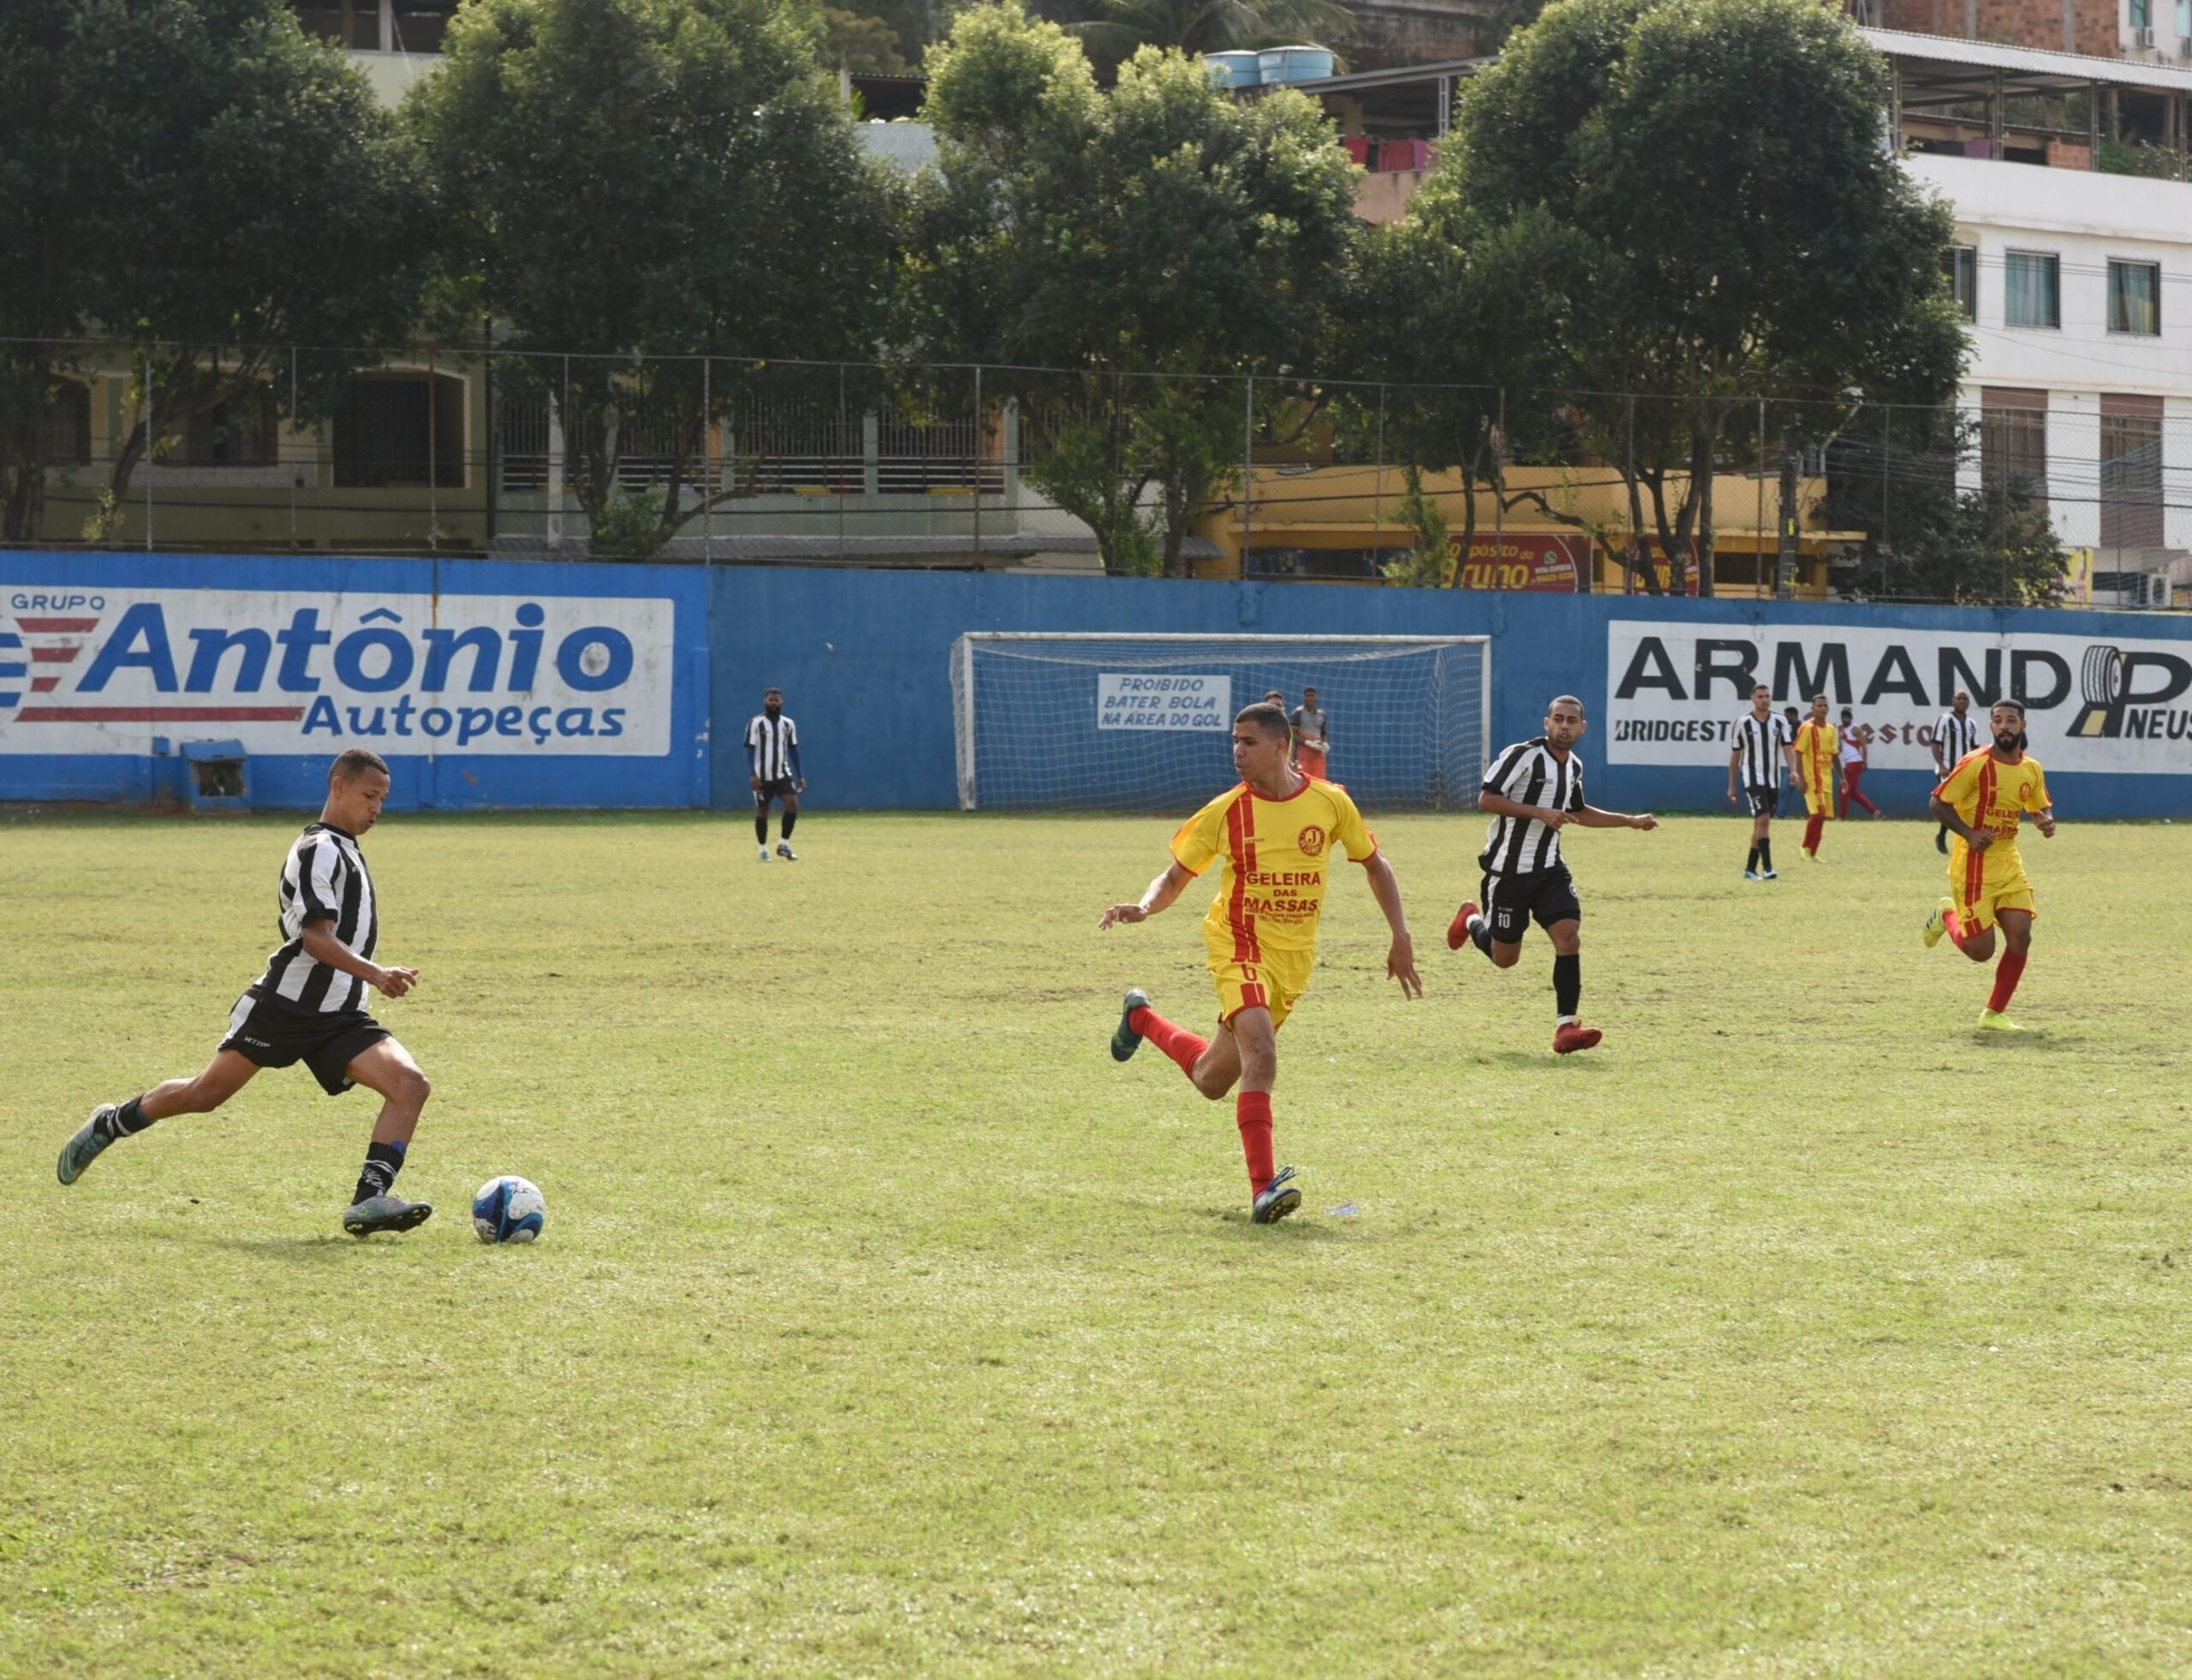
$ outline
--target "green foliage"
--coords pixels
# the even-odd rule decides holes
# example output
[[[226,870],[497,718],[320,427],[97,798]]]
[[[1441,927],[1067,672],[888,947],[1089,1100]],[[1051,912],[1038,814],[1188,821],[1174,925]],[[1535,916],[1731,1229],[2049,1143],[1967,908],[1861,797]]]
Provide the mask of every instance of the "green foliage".
[[[492,316],[509,358],[497,377],[511,392],[550,395],[561,405],[573,453],[573,491],[592,522],[610,519],[620,461],[639,444],[665,472],[657,547],[700,510],[682,491],[694,480],[706,420],[719,419],[742,394],[806,395],[836,378],[727,359],[704,369],[701,357],[764,359],[786,351],[816,360],[871,355],[889,283],[896,190],[884,170],[860,153],[831,77],[817,69],[807,18],[769,0],[474,0],[451,24],[445,68],[414,92],[406,113],[439,192],[447,259],[443,305],[458,317]]]
[[[613,486],[598,518],[591,523],[587,549],[590,557],[632,559],[646,557],[658,550],[665,502],[664,492],[658,490],[630,490]]]
[[[2031,502],[2020,485],[1985,491],[1957,488],[1956,466],[1978,451],[1978,422],[1953,410],[1884,411],[1867,408],[1829,451],[1829,494],[1820,512],[1829,528],[1864,531],[1864,543],[1832,562],[1831,580],[1838,594],[1855,599],[1925,600],[1975,605],[2054,605],[2067,590],[2070,557],[2044,506]]]
[[[898,34],[886,20],[851,10],[825,6],[819,11],[826,31],[825,63],[857,73],[904,75],[912,68],[901,51]]]
[[[25,0],[0,11],[0,333],[24,338],[96,330],[130,345],[137,378],[129,411],[140,416],[111,467],[107,502],[121,501],[139,464],[175,445],[190,420],[271,389],[281,409],[291,407],[289,345],[344,347],[300,354],[295,367],[299,412],[325,414],[352,368],[372,362],[413,325],[424,270],[425,194],[394,122],[341,54],[306,39],[282,0]],[[9,539],[39,535],[43,457],[32,426],[0,427]],[[47,391],[68,354],[16,343],[0,351],[0,399]]]
[[[949,42],[932,53],[929,114],[938,132],[941,167],[917,185],[917,234],[904,259],[901,339],[909,361],[982,361],[999,369],[989,395],[1020,402],[1032,480],[1095,531],[1108,570],[1136,570],[1146,493],[1156,499],[1165,570],[1177,572],[1189,523],[1232,479],[1248,419],[1240,377],[1307,365],[1327,326],[1361,236],[1353,211],[1353,170],[1319,110],[1292,92],[1238,104],[1212,87],[1197,60],[1145,48],[1123,66],[1115,88],[1100,92],[1084,53],[1067,32],[1003,4],[963,14]],[[1277,413],[1280,393],[1267,384],[1256,408],[1260,425]],[[1067,370],[1062,375],[1014,372],[1028,366]]]
[[[1830,436],[1844,416],[1847,391],[1915,403],[1947,401],[1959,380],[1966,343],[1938,265],[1954,229],[1947,206],[1923,194],[1882,147],[1883,63],[1840,15],[1804,0],[1563,0],[1513,37],[1499,63],[1471,83],[1438,170],[1459,214],[1447,236],[1465,248],[1529,216],[1558,233],[1560,266],[1538,271],[1566,295],[1560,343],[1570,364],[1562,378],[1601,456],[1624,467],[1633,528],[1652,531],[1665,553],[1698,547],[1710,583],[1712,470],[1730,417],[1763,395],[1773,399],[1772,427],[1802,443]]]
[[[2173,149],[2142,140],[2126,141],[2102,135],[2097,161],[2100,172],[2180,181],[2185,177],[2186,165]]]
[[[1395,517],[1413,534],[1410,550],[1382,567],[1383,575],[1390,581],[1413,587],[1434,587],[1444,586],[1450,571],[1459,574],[1444,513],[1436,501],[1424,495],[1421,466],[1411,461],[1403,467],[1405,490],[1395,509]]]

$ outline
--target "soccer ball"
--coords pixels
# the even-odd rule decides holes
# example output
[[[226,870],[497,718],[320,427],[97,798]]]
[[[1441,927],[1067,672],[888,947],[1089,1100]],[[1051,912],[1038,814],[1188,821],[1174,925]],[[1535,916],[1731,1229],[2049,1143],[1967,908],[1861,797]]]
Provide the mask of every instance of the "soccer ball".
[[[484,1243],[530,1242],[539,1237],[545,1223],[545,1200],[539,1189],[525,1177],[505,1174],[490,1180],[477,1191],[472,1206],[475,1232]]]

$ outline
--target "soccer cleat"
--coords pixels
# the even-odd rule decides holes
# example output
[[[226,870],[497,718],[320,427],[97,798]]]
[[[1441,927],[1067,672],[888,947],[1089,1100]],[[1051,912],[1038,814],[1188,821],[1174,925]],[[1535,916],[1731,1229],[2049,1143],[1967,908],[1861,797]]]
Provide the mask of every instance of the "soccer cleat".
[[[1302,1199],[1301,1189],[1291,1182],[1296,1175],[1296,1169],[1289,1165],[1280,1168],[1265,1189],[1255,1196],[1252,1204],[1252,1222],[1258,1224],[1274,1224],[1298,1209]]]
[[[101,1104],[62,1149],[57,1166],[57,1181],[63,1186],[73,1184],[113,1140],[99,1129],[101,1121],[116,1113],[118,1105]]]
[[[758,854],[758,860],[765,864],[770,861],[770,853],[767,845],[764,844],[759,847]]]
[[[1983,1010],[1977,1025],[1982,1030],[1997,1033],[2019,1034],[2028,1030],[2012,1022],[2003,1013],[1987,1009]]]
[[[1802,855],[1808,860],[1816,864],[1821,861],[1817,852],[1808,849],[1802,849]]]
[[[1756,869],[1747,869],[1743,873],[1743,879],[1754,881],[1763,879]]]
[[[780,840],[776,849],[777,855],[787,861],[797,861],[797,855],[787,842]]]
[[[1762,880],[1777,880],[1778,877],[1777,871],[1769,868],[1761,872],[1759,878]]]
[[[1470,939],[1468,925],[1480,913],[1479,906],[1473,901],[1465,901],[1450,923],[1446,933],[1446,941],[1450,949],[1457,950]]]
[[[354,1204],[342,1215],[343,1228],[351,1236],[361,1238],[376,1233],[408,1231],[424,1223],[433,1213],[432,1205],[425,1202],[408,1202],[389,1193],[383,1193]]]
[[[1150,1006],[1150,998],[1142,989],[1135,986],[1125,992],[1119,1022],[1111,1041],[1111,1053],[1116,1061],[1123,1063],[1130,1059],[1143,1041],[1143,1037],[1130,1028],[1130,1016],[1135,1010]]]
[[[1599,1029],[1586,1028],[1579,1022],[1570,1022],[1558,1026],[1552,1046],[1558,1055],[1565,1055],[1593,1047],[1600,1042],[1603,1034]]]
[[[1954,909],[1954,900],[1947,896],[1943,896],[1924,925],[1921,934],[1924,947],[1930,950],[1937,945],[1946,932],[1946,918]]]

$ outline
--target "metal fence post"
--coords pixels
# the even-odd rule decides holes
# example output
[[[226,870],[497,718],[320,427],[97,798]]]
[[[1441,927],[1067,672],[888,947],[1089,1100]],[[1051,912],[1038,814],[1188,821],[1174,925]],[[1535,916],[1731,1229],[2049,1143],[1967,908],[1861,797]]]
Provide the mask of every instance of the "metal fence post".
[[[1243,454],[1244,474],[1242,539],[1240,563],[1242,577],[1247,577],[1249,570],[1253,518],[1253,473],[1254,377],[1247,376],[1245,390]]]
[[[1379,405],[1373,469],[1373,566],[1382,574],[1382,490],[1385,465],[1384,449],[1387,388],[1382,382],[1379,388]]]
[[[974,420],[973,433],[974,548],[978,565],[982,555],[982,494],[983,451],[985,413],[983,408],[981,366],[978,364],[973,371]]]

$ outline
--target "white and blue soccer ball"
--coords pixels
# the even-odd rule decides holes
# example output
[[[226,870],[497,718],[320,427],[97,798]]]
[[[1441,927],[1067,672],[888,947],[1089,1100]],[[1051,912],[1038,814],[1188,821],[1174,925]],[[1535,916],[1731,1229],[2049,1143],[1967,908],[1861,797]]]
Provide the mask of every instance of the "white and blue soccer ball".
[[[521,1177],[503,1174],[484,1183],[473,1199],[473,1216],[475,1230],[480,1241],[489,1243],[532,1242],[539,1236],[545,1224],[545,1200],[538,1187]]]

